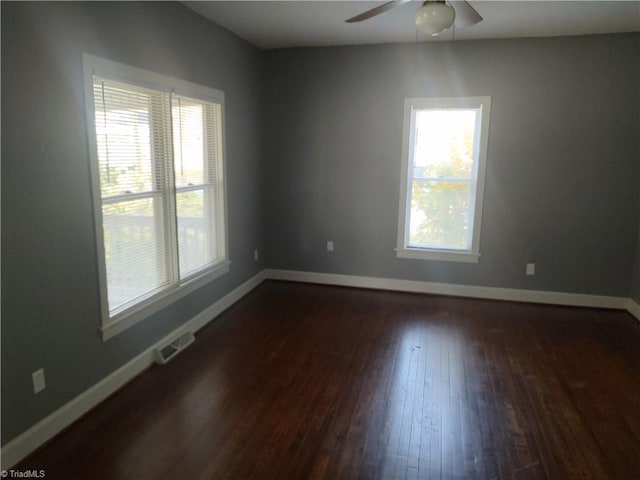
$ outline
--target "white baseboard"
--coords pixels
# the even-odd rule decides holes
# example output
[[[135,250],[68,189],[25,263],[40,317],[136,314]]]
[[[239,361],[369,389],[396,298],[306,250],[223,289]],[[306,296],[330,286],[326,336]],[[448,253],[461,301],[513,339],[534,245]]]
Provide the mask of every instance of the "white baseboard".
[[[270,279],[364,288],[455,296],[488,299],[575,306],[600,308],[627,309],[629,300],[624,297],[605,296],[543,291],[527,290],[439,283],[359,276],[270,269],[266,271],[266,278]]]
[[[10,468],[25,457],[101,402],[128,382],[153,364],[155,360],[155,349],[173,337],[190,330],[194,332],[203,327],[212,320],[259,285],[266,278],[264,270],[229,293],[127,363],[69,402],[6,444],[1,451],[1,468],[5,470]]]
[[[640,305],[630,298],[628,301],[628,305],[627,308],[628,312],[632,315],[639,321],[640,321]]]

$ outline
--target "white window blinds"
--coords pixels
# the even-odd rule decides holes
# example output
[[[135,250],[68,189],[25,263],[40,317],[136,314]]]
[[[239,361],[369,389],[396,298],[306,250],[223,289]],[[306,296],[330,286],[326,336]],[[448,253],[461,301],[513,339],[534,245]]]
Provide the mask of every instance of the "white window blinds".
[[[102,206],[102,218],[110,316],[115,315],[143,299],[172,284],[174,264],[171,254],[172,232],[170,189],[172,172],[170,168],[171,146],[167,133],[171,124],[168,94],[94,77],[96,137]]]
[[[184,97],[176,96],[172,99],[175,179],[180,275],[183,279],[225,257],[224,231],[211,220],[223,216],[224,198],[222,175],[222,167],[221,110],[220,105],[205,103]]]
[[[208,273],[218,265],[227,263],[223,150],[222,104],[193,98],[93,75],[93,109],[95,124],[95,172],[99,189],[101,232],[104,260],[104,288],[108,305],[108,318],[103,323],[117,322],[131,312],[179,288],[186,282]]]

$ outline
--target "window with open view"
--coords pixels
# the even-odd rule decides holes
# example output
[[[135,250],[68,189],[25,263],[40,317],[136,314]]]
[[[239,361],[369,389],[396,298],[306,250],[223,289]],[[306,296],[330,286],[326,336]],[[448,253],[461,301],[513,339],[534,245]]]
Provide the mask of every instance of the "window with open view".
[[[397,256],[403,258],[428,259],[450,261],[477,262],[480,255],[479,241],[490,111],[490,97],[462,97],[458,98],[413,98],[405,100],[400,209],[399,216]]]
[[[224,96],[222,92],[91,56],[84,55],[87,92],[87,104],[95,209],[103,317],[103,338],[109,338],[185,294],[228,270],[225,198],[223,124]]]

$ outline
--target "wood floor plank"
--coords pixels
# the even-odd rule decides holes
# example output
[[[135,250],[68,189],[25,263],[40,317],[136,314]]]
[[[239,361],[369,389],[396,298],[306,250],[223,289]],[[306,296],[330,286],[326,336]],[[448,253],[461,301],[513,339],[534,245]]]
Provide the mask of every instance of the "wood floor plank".
[[[168,365],[152,367],[14,468],[45,470],[46,478],[135,480],[165,478],[197,479],[440,480],[537,480],[640,479],[640,324],[625,312],[478,300],[267,281],[199,332],[193,345]]]

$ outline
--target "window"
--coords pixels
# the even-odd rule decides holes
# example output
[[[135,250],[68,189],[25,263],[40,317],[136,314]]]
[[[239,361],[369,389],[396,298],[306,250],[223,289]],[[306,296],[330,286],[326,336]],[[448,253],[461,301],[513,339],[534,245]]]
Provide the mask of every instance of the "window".
[[[229,263],[227,256],[223,128],[224,96],[222,92],[91,56],[85,55],[88,127],[92,170],[101,289],[103,339],[109,338],[208,281],[228,271]]]
[[[397,256],[403,258],[426,259],[468,262],[477,262],[479,257],[479,240],[490,109],[490,97],[465,97],[461,98],[413,98],[405,100],[401,189]]]

